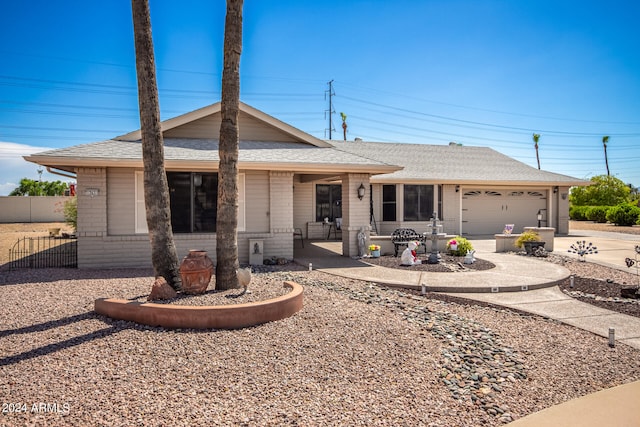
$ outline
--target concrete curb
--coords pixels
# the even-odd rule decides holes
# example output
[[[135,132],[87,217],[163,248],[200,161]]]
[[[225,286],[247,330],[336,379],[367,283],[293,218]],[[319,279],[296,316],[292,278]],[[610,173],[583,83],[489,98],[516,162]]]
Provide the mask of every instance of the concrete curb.
[[[268,300],[250,303],[231,305],[209,306],[191,306],[147,303],[118,299],[96,299],[95,304],[96,313],[115,319],[131,321],[150,326],[159,326],[172,329],[179,328],[190,329],[237,329],[283,319],[291,316],[303,308],[303,287],[295,282],[285,282],[284,286],[292,289],[288,294]]]

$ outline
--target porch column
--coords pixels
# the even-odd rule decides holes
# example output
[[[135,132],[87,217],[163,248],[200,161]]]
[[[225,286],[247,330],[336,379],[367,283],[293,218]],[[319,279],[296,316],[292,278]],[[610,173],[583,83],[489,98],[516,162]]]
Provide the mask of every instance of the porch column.
[[[358,244],[357,235],[361,228],[364,228],[367,243],[369,241],[370,225],[370,193],[369,174],[346,174],[342,176],[342,246],[343,256],[358,256]],[[362,184],[365,189],[365,195],[361,201],[358,197],[358,189]]]
[[[273,237],[265,241],[265,255],[280,257],[293,260],[293,172],[281,172],[271,171],[269,175],[270,207],[270,232]]]

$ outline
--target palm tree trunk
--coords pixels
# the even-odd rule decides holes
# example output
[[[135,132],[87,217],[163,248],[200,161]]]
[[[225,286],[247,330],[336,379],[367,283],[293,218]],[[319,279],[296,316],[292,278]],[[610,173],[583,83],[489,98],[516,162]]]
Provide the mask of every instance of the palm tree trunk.
[[[607,145],[609,140],[609,136],[603,136],[602,140],[604,149],[605,163],[606,164],[607,176],[610,176],[607,153]]]
[[[240,86],[239,67],[242,44],[242,0],[227,0],[224,42],[224,59],[222,83],[221,119],[219,150],[219,168],[216,237],[216,289],[230,289],[240,287],[237,276],[238,262],[237,228],[238,206],[238,168],[239,132],[238,125]]]
[[[173,289],[179,290],[181,286],[178,257],[172,234],[169,192],[164,165],[163,137],[161,130],[159,104],[155,68],[149,6],[148,0],[132,0],[132,5],[135,45],[142,146],[142,153],[144,168],[144,193],[147,223],[151,245],[152,261],[156,277],[162,276]]]
[[[533,136],[534,145],[536,153],[537,164],[539,171],[540,169],[539,148],[538,141],[539,143],[540,134],[538,134],[534,133]]]

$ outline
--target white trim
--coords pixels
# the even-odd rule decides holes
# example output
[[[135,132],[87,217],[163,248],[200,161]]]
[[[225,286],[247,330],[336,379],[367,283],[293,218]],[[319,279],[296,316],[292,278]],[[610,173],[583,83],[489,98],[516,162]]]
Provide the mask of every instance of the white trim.
[[[135,171],[135,188],[134,203],[135,209],[134,220],[135,234],[148,234],[148,228],[146,218],[146,212],[144,196],[144,171]]]
[[[238,206],[237,231],[242,232],[246,231],[246,198],[245,183],[246,181],[244,173],[238,173]]]

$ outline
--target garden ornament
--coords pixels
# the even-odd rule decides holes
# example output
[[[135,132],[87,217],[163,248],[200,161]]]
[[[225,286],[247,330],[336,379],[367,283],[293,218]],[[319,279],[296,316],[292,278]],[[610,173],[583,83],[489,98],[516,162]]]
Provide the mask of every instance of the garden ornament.
[[[408,266],[422,264],[422,261],[417,258],[416,248],[418,247],[419,243],[414,241],[408,242],[408,247],[404,250],[401,256],[401,265]]]

